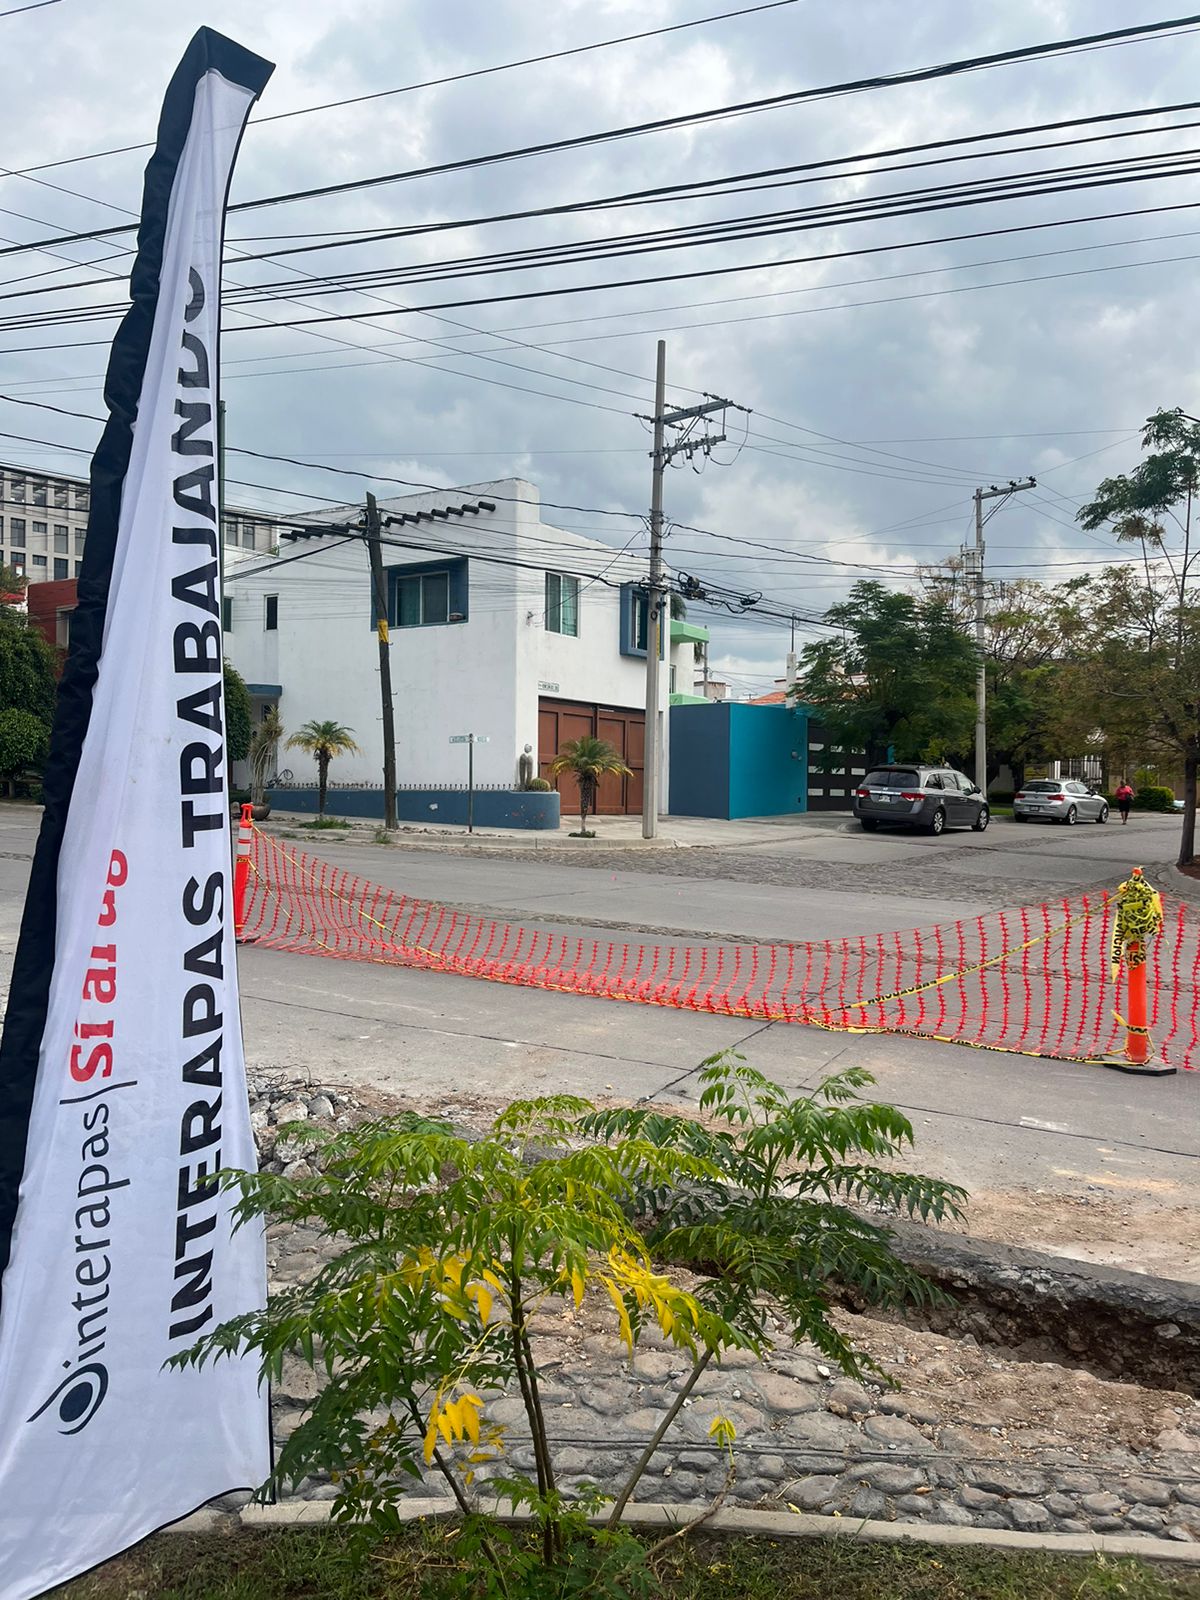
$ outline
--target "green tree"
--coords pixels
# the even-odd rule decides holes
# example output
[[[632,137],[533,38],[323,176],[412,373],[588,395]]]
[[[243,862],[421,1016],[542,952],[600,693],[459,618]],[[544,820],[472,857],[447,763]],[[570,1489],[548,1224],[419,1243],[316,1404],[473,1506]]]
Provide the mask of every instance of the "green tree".
[[[917,595],[892,591],[874,580],[856,582],[847,600],[828,609],[824,620],[836,635],[807,645],[802,653],[794,696],[816,709],[833,749],[865,752],[869,763],[885,760],[891,748],[897,760],[940,759],[970,746],[973,726],[976,651],[972,639],[956,619],[950,602],[939,594]]]
[[[30,712],[12,706],[0,710],[0,778],[11,779],[27,769],[40,769],[46,758],[49,740],[49,729],[46,723]]]
[[[354,731],[332,720],[314,721],[307,723],[287,740],[287,748],[302,748],[317,759],[319,815],[324,816],[326,800],[329,764],[337,755],[362,753],[352,736]]]
[[[57,686],[58,659],[56,653],[37,630],[31,627],[24,616],[8,606],[0,606],[0,710],[12,708],[28,712],[49,728],[53,720]]]
[[[1076,515],[1084,529],[1111,528],[1119,542],[1140,547],[1143,581],[1139,587],[1128,575],[1106,581],[1118,609],[1111,619],[1093,618],[1096,648],[1108,693],[1137,706],[1137,721],[1183,765],[1184,809],[1178,860],[1182,866],[1194,858],[1198,771],[1200,767],[1200,612],[1192,600],[1189,581],[1196,556],[1192,534],[1200,455],[1200,424],[1177,410],[1156,412],[1147,421],[1141,441],[1146,456],[1132,472],[1102,481],[1093,497]],[[1168,523],[1183,547],[1177,554],[1168,550]]]
[[[227,659],[223,665],[227,759],[230,763],[247,759],[250,749],[252,721],[252,705],[250,695],[243,678]]]
[[[563,773],[570,773],[575,777],[579,793],[581,833],[587,834],[587,819],[589,812],[594,810],[598,784],[605,775],[632,776],[632,772],[612,744],[593,736],[583,736],[578,739],[565,743],[552,761],[550,767],[551,774],[556,777]]]
[[[961,1190],[892,1168],[912,1140],[912,1128],[895,1109],[858,1099],[870,1075],[852,1068],[794,1100],[731,1053],[703,1063],[699,1118],[651,1108],[598,1112],[584,1099],[560,1096],[512,1104],[475,1142],[455,1135],[450,1125],[412,1113],[338,1133],[317,1134],[314,1175],[224,1174],[224,1186],[238,1191],[237,1217],[313,1228],[341,1248],[309,1281],[276,1292],[267,1308],[228,1321],[174,1362],[195,1365],[238,1350],[258,1353],[264,1377],[277,1379],[289,1354],[320,1373],[318,1398],[284,1444],[264,1493],[327,1472],[336,1486],[331,1515],[380,1538],[399,1527],[398,1502],[427,1470],[442,1474],[467,1522],[453,1549],[493,1564],[497,1592],[521,1599],[639,1593],[636,1549],[617,1527],[628,1500],[703,1372],[725,1350],[770,1351],[782,1325],[794,1340],[808,1339],[851,1376],[878,1371],[840,1332],[829,1314],[833,1285],[882,1307],[932,1299],[927,1281],[895,1256],[886,1224],[861,1213],[892,1211],[934,1220],[960,1215]],[[685,1357],[686,1377],[612,1505],[607,1530],[597,1535],[583,1520],[605,1500],[596,1490],[570,1502],[558,1484],[530,1320],[577,1307],[593,1296],[631,1352],[651,1328]],[[505,1430],[485,1417],[483,1394],[515,1388],[533,1449],[533,1476],[503,1471]],[[476,1477],[504,1499],[531,1509],[541,1527],[536,1553],[477,1510]],[[717,1413],[708,1427],[734,1467],[732,1424]],[[695,1288],[682,1285],[668,1262],[685,1262],[703,1275]],[[626,1586],[598,1586],[600,1568]]]

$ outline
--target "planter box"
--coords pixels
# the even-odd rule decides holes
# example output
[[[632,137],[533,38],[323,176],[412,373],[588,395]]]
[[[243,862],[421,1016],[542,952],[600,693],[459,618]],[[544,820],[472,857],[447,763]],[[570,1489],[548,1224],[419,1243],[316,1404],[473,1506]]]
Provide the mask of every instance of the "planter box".
[[[474,795],[474,825],[478,828],[556,831],[560,824],[560,798],[557,792],[480,789]],[[466,826],[468,797],[465,789],[431,787],[397,791],[397,815],[400,822]],[[326,814],[334,816],[384,820],[384,796],[382,788],[331,788],[327,795]],[[273,786],[269,794],[275,810],[317,814],[317,787],[313,786]]]

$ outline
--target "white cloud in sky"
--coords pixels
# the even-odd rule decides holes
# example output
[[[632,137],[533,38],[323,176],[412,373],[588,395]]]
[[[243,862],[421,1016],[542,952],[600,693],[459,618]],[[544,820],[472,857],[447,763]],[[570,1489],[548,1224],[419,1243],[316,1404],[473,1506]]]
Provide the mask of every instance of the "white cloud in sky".
[[[650,409],[655,336],[668,337],[671,393],[685,404],[707,390],[754,409],[747,448],[727,465],[668,478],[667,516],[775,547],[888,568],[955,552],[968,526],[975,483],[1047,473],[1045,501],[1021,497],[991,527],[996,576],[1104,556],[1106,546],[1070,527],[1075,503],[1136,458],[1136,428],[1159,405],[1196,409],[1194,260],[1107,270],[1161,256],[1200,257],[1200,224],[1189,209],[922,247],[920,240],[1199,200],[1195,176],[938,212],[611,261],[370,291],[322,294],[325,284],[231,254],[228,278],[239,285],[281,279],[287,295],[253,308],[270,321],[311,315],[303,307],[361,313],[444,301],[748,263],[755,270],[599,293],[404,314],[319,328],[243,331],[248,319],[229,306],[224,352],[231,443],[449,486],[519,472],[539,484],[545,500],[641,512],[650,495],[646,436],[631,413]],[[236,201],[461,158],[877,72],[888,72],[1156,18],[1149,0],[1012,0],[1005,7],[860,0],[834,7],[803,2],[702,28],[334,110],[251,125],[232,192]],[[1139,43],[233,215],[228,233],[239,251],[270,248],[261,237],[304,231],[401,226],[492,214],[996,129],[1193,99],[1200,37]],[[203,19],[278,63],[261,118],[712,13],[700,0],[211,0]],[[152,139],[162,91],[196,18],[159,0],[70,1],[1,21],[9,168]],[[414,264],[862,197],[953,178],[1188,148],[1193,132],[692,201],[477,227],[290,258],[303,274]],[[15,242],[126,221],[139,202],[144,150],[0,181],[0,236]],[[1,335],[3,391],[96,412],[111,323]],[[701,579],[818,612],[845,593],[858,571],[691,536],[691,553],[674,559]],[[787,630],[714,616],[714,662],[769,687],[787,648]],[[0,427],[90,449],[95,425],[5,405]],[[237,476],[344,500],[352,480],[267,463]],[[65,264],[32,254],[0,258],[0,277],[12,279]],[[777,259],[908,243],[907,249],[774,268]],[[44,299],[54,306],[120,299],[120,283]],[[81,457],[21,446],[0,453],[77,470]],[[62,247],[59,255],[83,263],[118,251],[127,240]],[[621,544],[632,524],[612,516],[571,518]],[[268,491],[238,491],[257,505],[297,503]],[[107,261],[105,272],[128,273],[128,256]],[[38,300],[3,301],[10,311],[37,309]]]

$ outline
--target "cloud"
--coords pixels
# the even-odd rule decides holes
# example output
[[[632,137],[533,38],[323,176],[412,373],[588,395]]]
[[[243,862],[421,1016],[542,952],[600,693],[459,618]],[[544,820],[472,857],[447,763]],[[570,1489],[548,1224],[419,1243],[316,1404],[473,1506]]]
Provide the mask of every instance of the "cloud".
[[[726,541],[671,535],[683,571],[811,615],[875,567],[887,582],[957,549],[968,528],[974,484],[1038,472],[1046,492],[1006,507],[988,547],[998,577],[1107,554],[1073,527],[1075,503],[1136,458],[1135,429],[1156,406],[1190,402],[1194,262],[1155,257],[1200,255],[1200,226],[1186,210],[940,244],[939,237],[1199,201],[1193,176],[552,268],[329,294],[328,273],[423,266],[493,250],[555,245],[1143,151],[1189,148],[1190,132],[862,177],[469,228],[253,264],[231,253],[230,284],[286,284],[246,310],[275,323],[331,312],[379,315],[320,327],[265,329],[229,304],[224,350],[230,441],[360,472],[358,479],[266,463],[238,464],[239,494],[267,507],[354,496],[388,475],[450,485],[523,472],[549,500],[599,508],[568,521],[617,546],[650,500],[646,432],[657,334],[668,327],[670,393],[679,404],[719,392],[753,411],[729,416],[729,440],[703,472],[669,475],[667,516],[734,536]],[[1000,8],[876,0],[825,8],[806,3],[554,61],[250,127],[240,158],[234,201],[450,161],[716,105],[1152,19],[1148,0],[1019,0]],[[1192,97],[1197,42],[1185,36],[809,104],[233,216],[233,248],[251,254],[285,241],[264,237],[466,219]],[[259,117],[451,75],[705,14],[696,0],[533,6],[510,0],[265,0],[254,8],[213,0],[205,19],[279,63]],[[5,21],[8,162],[14,167],[150,140],[163,88],[194,24],[190,15],[152,0],[128,0],[119,8],[50,7]],[[0,232],[14,241],[121,222],[137,207],[144,150],[0,182]],[[0,349],[93,340],[74,348],[8,354],[5,391],[97,412],[110,324],[0,335]],[[714,659],[746,677],[781,673],[790,629],[714,612]],[[739,265],[752,271],[550,299],[488,303],[492,295]],[[4,407],[7,430],[91,448],[95,425]],[[9,312],[121,298],[120,282],[4,304]],[[67,265],[55,256],[4,257],[10,292],[21,275]],[[78,470],[82,457],[13,445],[9,454]],[[74,263],[111,255],[121,241],[62,247]],[[878,252],[780,268],[779,258],[850,250]],[[406,309],[470,297],[486,303],[426,314]]]

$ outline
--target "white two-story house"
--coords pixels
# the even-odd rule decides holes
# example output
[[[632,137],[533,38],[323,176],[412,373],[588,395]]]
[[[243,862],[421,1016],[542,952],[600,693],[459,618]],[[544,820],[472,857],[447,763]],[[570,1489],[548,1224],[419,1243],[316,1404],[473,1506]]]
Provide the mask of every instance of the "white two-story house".
[[[645,728],[647,560],[542,521],[538,489],[524,480],[510,479],[380,501],[399,786],[461,786],[466,780],[467,749],[452,737],[475,734],[475,781],[515,788],[526,746],[541,776],[563,743],[586,733],[603,737],[619,750],[633,777],[605,780],[599,799],[602,814],[641,812]],[[382,732],[378,645],[367,548],[362,538],[307,530],[305,523],[360,525],[361,507],[333,506],[306,513],[267,560],[243,560],[225,574],[225,653],[249,684],[258,708],[276,703],[288,735],[308,721],[334,720],[351,728],[363,755],[337,758],[330,773],[334,783],[381,784]],[[667,646],[660,675],[659,737],[663,744],[663,797],[667,790],[667,717],[672,652]],[[299,780],[313,777],[312,762],[301,751],[286,751],[279,760]],[[682,643],[677,675],[691,684],[692,643]],[[571,780],[563,780],[564,811],[576,798]]]

